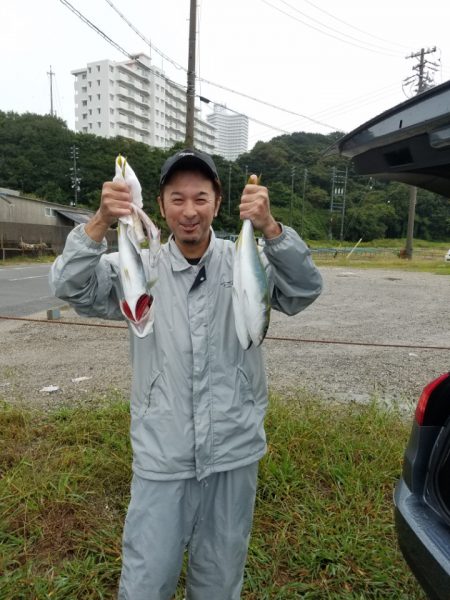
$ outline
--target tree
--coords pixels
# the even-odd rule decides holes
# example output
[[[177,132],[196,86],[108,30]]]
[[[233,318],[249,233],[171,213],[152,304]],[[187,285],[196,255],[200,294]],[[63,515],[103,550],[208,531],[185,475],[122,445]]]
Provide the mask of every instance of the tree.
[[[354,241],[362,238],[366,241],[378,238],[384,238],[387,230],[388,222],[395,217],[395,211],[392,206],[385,204],[367,204],[360,207],[353,207],[348,210],[346,221],[346,239]]]
[[[327,238],[330,215],[331,175],[333,166],[342,171],[348,167],[344,237],[354,240],[362,236],[367,240],[384,236],[404,237],[406,232],[409,198],[407,185],[383,182],[355,174],[345,158],[326,155],[326,150],[343,134],[336,132],[327,135],[298,132],[276,137],[269,142],[258,142],[253,149],[231,162],[219,156],[214,156],[223,188],[223,204],[215,223],[216,228],[236,233],[240,228],[238,205],[247,176],[253,173],[262,174],[262,184],[269,188],[272,209],[276,218],[286,223],[292,221],[295,228],[308,239]],[[114,176],[115,157],[120,153],[129,160],[142,185],[145,209],[163,230],[165,225],[156,205],[156,198],[159,193],[159,175],[162,164],[168,156],[185,147],[182,142],[167,150],[155,148],[119,136],[109,139],[89,134],[71,132],[62,119],[28,113],[0,112],[0,186],[7,187],[63,204],[69,204],[74,197],[71,179],[71,149],[74,145],[79,149],[77,165],[81,179],[81,188],[78,203],[95,211],[99,206],[102,183]],[[450,200],[419,189],[416,212],[416,235],[427,239],[448,240],[450,229]],[[306,202],[302,198],[304,168],[308,170]],[[341,223],[336,218],[336,227]]]

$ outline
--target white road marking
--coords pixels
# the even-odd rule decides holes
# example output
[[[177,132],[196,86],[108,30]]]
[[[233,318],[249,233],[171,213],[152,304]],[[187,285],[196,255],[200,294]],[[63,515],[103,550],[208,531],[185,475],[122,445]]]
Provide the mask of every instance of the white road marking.
[[[47,278],[47,275],[42,275],[38,276],[31,276],[19,278],[9,279],[7,281],[11,282],[15,281],[19,281],[31,279],[42,278]]]

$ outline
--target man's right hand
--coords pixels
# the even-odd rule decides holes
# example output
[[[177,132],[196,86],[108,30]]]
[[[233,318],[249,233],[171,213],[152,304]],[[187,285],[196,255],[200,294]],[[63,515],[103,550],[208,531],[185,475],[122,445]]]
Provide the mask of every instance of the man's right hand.
[[[123,182],[118,182],[110,181],[103,184],[100,207],[96,213],[89,222],[85,225],[85,233],[95,241],[100,242],[103,240],[109,227],[117,221],[121,217],[131,215],[131,210],[129,206],[132,201],[131,195],[128,186]]]

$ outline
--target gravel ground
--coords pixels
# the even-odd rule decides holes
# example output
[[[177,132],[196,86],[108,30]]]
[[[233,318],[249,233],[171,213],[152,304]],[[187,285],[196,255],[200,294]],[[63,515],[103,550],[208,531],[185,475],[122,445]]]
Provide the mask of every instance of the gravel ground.
[[[318,340],[410,345],[414,348],[398,348],[268,340],[264,344],[270,388],[290,396],[300,388],[331,401],[367,401],[375,396],[388,403],[395,402],[411,412],[423,385],[450,368],[450,322],[449,318],[450,278],[430,274],[383,270],[347,270],[329,267],[321,269],[325,283],[324,292],[314,304],[294,318],[273,311],[268,336]],[[30,404],[48,408],[57,405],[96,402],[113,389],[129,392],[131,375],[128,352],[128,331],[123,329],[0,320],[0,396],[9,402]],[[63,320],[106,324],[101,321],[81,319],[70,308],[62,312]],[[436,346],[449,348],[445,350],[422,350],[420,346]],[[52,392],[41,390],[52,385],[59,389]],[[35,317],[45,319],[45,313]]]

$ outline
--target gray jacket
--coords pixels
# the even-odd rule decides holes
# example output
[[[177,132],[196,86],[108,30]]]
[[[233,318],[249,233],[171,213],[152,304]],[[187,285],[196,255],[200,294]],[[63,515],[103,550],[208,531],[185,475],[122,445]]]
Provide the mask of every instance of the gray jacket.
[[[234,243],[216,238],[212,231],[209,248],[198,265],[192,266],[185,259],[172,238],[162,246],[158,282],[153,290],[155,317],[153,332],[142,339],[130,333],[133,374],[131,401],[131,435],[134,471],[144,479],[166,480],[196,477],[200,480],[211,473],[245,466],[261,458],[267,450],[263,422],[268,400],[267,385],[261,347],[242,350],[235,332],[232,302],[232,284]],[[119,307],[118,253],[106,254],[106,242],[98,243],[89,238],[81,224],[69,234],[62,256],[57,257],[50,274],[50,286],[56,296],[69,302],[80,315],[123,320]],[[284,227],[281,236],[265,242],[264,257],[272,291],[272,307],[289,315],[295,314],[308,306],[321,293],[322,279],[311,259],[309,249],[292,228]],[[201,270],[207,278],[197,277]]]

